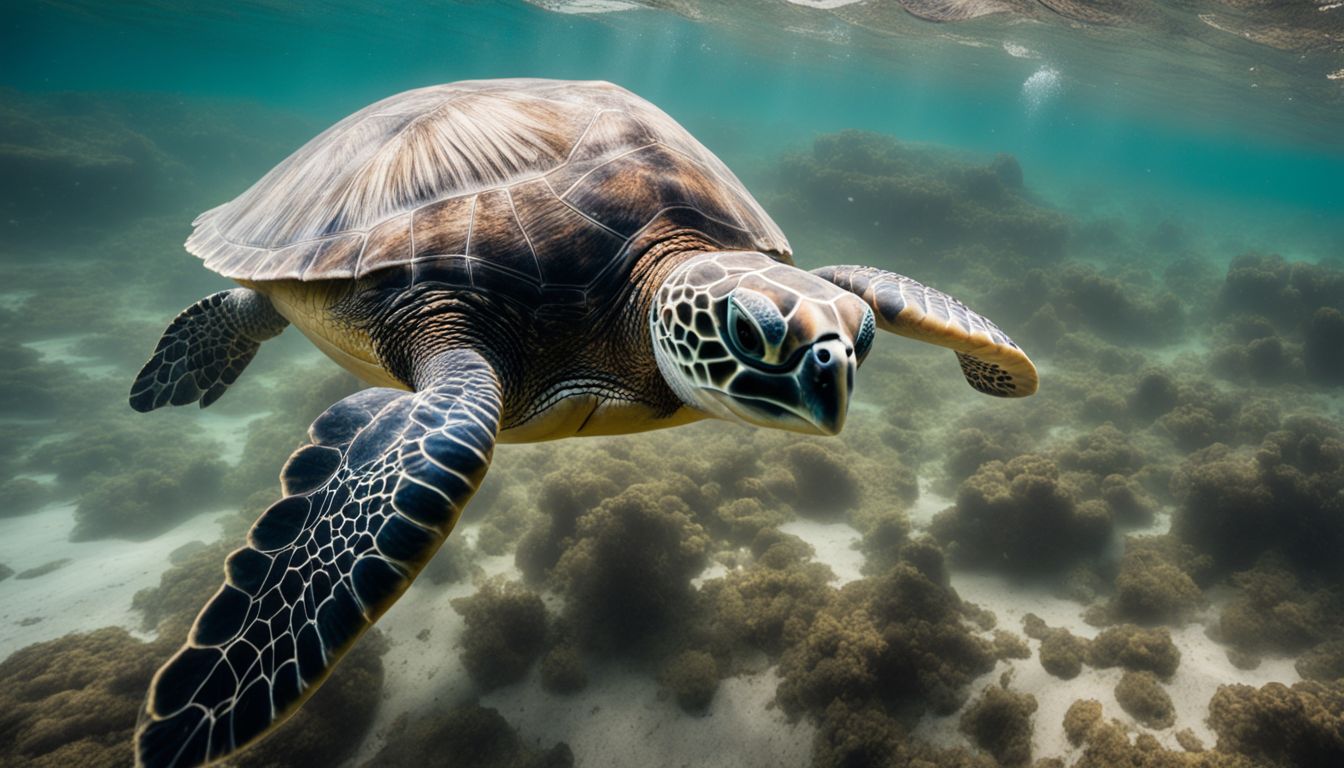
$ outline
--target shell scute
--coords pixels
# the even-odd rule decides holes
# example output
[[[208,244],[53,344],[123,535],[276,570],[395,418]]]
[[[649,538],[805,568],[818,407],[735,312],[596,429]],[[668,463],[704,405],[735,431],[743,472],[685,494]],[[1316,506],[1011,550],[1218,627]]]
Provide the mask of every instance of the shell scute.
[[[540,281],[541,275],[537,257],[514,212],[515,207],[509,189],[497,189],[479,194],[466,253],[484,268],[496,268],[515,273],[534,281]]]
[[[388,219],[373,228],[368,233],[365,247],[356,270],[356,276],[361,277],[373,271],[410,263],[414,257],[412,227],[413,212]]]
[[[787,259],[788,246],[779,230],[726,167],[671,118],[646,101],[612,84],[522,79],[461,82],[401,93],[358,111],[311,140],[236,199],[199,215],[186,247],[212,269],[230,278],[255,281],[363,278],[375,272],[410,266],[406,278],[434,275],[475,285],[515,283],[522,294],[549,296],[552,288],[580,288],[586,297],[596,280],[618,275],[649,242],[646,235],[657,224],[707,222],[725,246],[774,252]]]
[[[614,261],[625,245],[625,239],[595,222],[558,198],[545,179],[516,184],[511,190],[520,225],[534,243],[543,238],[545,243],[565,243],[573,255],[568,259],[538,259],[543,281],[547,286],[586,286],[606,266]]]

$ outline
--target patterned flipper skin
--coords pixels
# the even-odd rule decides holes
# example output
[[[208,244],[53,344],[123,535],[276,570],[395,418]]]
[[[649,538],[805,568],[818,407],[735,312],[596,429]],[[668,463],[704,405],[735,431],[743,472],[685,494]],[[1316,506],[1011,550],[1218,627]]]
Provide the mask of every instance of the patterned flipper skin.
[[[239,376],[257,352],[262,342],[279,334],[289,324],[263,296],[244,287],[207,296],[181,312],[165,331],[150,358],[138,374],[132,386],[129,401],[134,410],[146,412],[168,405],[179,406],[199,401],[202,408],[214,403]]]
[[[862,298],[873,310],[879,327],[886,331],[955,350],[967,383],[982,393],[1002,397],[1026,397],[1037,392],[1039,381],[1035,366],[1017,344],[994,323],[955,298],[906,276],[867,266],[833,266],[812,270],[814,274]]]
[[[284,497],[262,514],[249,533],[247,545],[228,556],[224,584],[199,614],[186,644],[155,674],[136,733],[136,764],[150,768],[197,766],[222,759],[268,733],[307,699],[356,640],[401,595],[451,531],[488,469],[499,421],[501,395],[496,373],[474,352],[457,352],[440,359],[433,384],[413,393],[384,388],[365,390],[340,401],[321,415],[310,428],[310,443],[292,454],[281,475]]]

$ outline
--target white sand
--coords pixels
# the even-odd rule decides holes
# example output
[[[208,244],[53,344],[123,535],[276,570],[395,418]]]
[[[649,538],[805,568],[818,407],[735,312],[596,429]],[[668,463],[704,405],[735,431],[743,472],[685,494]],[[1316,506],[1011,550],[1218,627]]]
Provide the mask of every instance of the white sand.
[[[922,477],[918,479],[919,497],[907,511],[907,515],[911,524],[917,529],[926,528],[930,525],[934,516],[954,504],[953,500],[937,492],[933,489],[931,480]]]
[[[95,358],[76,354],[73,349],[87,334],[76,335],[26,342],[21,345],[38,352],[42,357],[43,363],[65,363],[92,377],[110,376],[117,374],[117,367],[104,363]]]
[[[13,576],[0,583],[0,659],[29,644],[53,639],[71,632],[86,631],[112,625],[126,627],[139,636],[140,614],[129,611],[133,595],[141,589],[158,585],[162,573],[169,568],[168,553],[193,540],[214,541],[220,535],[215,513],[200,513],[150,541],[140,542],[112,540],[72,543],[67,538],[74,524],[74,504],[52,505],[28,515],[0,520],[0,561],[19,573],[67,557],[72,562],[44,576],[22,580]]]
[[[1202,623],[1193,623],[1171,631],[1173,641],[1183,656],[1176,674],[1164,686],[1176,710],[1176,725],[1164,730],[1145,729],[1121,709],[1114,697],[1114,688],[1124,672],[1122,668],[1096,669],[1086,665],[1075,679],[1065,681],[1048,674],[1039,663],[1039,641],[1027,640],[1033,652],[1032,658],[999,663],[993,672],[974,682],[970,689],[974,699],[987,685],[996,684],[1001,673],[1012,668],[1012,690],[1034,694],[1037,700],[1033,745],[1033,757],[1057,756],[1070,757],[1077,751],[1067,742],[1062,725],[1065,712],[1075,700],[1092,698],[1101,702],[1105,717],[1118,719],[1134,730],[1149,732],[1170,749],[1179,749],[1174,732],[1189,727],[1209,747],[1216,741],[1205,720],[1209,701],[1220,684],[1242,683],[1258,687],[1269,682],[1293,683],[1299,680],[1291,659],[1267,659],[1254,671],[1237,670],[1227,659],[1225,649],[1207,637]],[[1014,585],[998,576],[953,572],[952,582],[961,597],[997,613],[998,627],[1022,635],[1022,616],[1033,612],[1052,627],[1062,627],[1081,637],[1094,638],[1100,631],[1081,620],[1085,606],[1053,596],[1038,588]],[[964,737],[957,731],[960,712],[944,718],[926,718],[915,733],[941,744],[963,743]]]
[[[724,680],[705,716],[690,716],[681,711],[673,698],[659,696],[659,685],[646,673],[614,665],[590,671],[590,685],[574,696],[555,696],[540,690],[539,673],[535,668],[526,680],[482,697],[481,705],[497,708],[508,721],[516,725],[525,740],[547,745],[563,740],[572,748],[576,764],[589,768],[624,768],[628,766],[697,766],[701,768],[782,768],[809,765],[814,728],[804,723],[790,724],[777,709],[768,708],[778,683],[773,667],[759,674]]]
[[[846,523],[827,523],[802,519],[798,519],[779,526],[779,530],[798,537],[813,547],[816,552],[815,559],[830,566],[838,578],[831,585],[837,587],[862,578],[860,571],[865,558],[857,548],[861,533]]]

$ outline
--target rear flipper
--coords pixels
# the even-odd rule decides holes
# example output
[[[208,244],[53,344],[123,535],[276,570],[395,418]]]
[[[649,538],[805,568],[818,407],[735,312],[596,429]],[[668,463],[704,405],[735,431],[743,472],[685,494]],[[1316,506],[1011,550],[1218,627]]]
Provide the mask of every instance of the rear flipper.
[[[311,443],[292,454],[281,475],[284,497],[260,516],[249,534],[247,545],[228,556],[224,584],[200,613],[186,643],[155,675],[136,733],[136,763],[143,768],[188,768],[224,758],[268,733],[309,697],[360,635],[377,620],[404,591],[447,536],[488,469],[499,419],[501,391],[493,369],[476,353],[455,350],[438,358],[434,376],[417,393],[381,388],[356,393],[328,409],[310,428]]]
[[[129,401],[135,411],[146,412],[167,405],[180,406],[199,400],[202,408],[211,405],[235,381],[254,355],[262,342],[279,334],[288,324],[265,296],[246,288],[237,288],[208,296],[181,312],[165,331],[150,359],[141,370],[132,386]]]

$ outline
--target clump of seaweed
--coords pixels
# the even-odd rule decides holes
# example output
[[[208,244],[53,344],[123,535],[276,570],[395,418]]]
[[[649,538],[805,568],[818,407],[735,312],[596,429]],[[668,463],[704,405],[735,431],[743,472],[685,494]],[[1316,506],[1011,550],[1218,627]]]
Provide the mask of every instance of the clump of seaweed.
[[[452,607],[464,617],[465,627],[461,640],[463,665],[479,688],[484,692],[521,680],[544,650],[547,634],[547,614],[541,598],[516,582],[499,582],[492,580],[482,585],[473,596],[452,600]]]
[[[1223,606],[1215,628],[1217,638],[1244,652],[1255,654],[1271,651],[1297,652],[1335,636],[1344,635],[1344,622],[1341,611],[1344,598],[1338,591],[1324,588],[1312,590],[1304,588],[1297,576],[1280,558],[1269,556],[1261,559],[1254,568],[1234,574],[1229,581],[1238,589],[1237,596]]]
[[[1145,623],[1176,622],[1185,619],[1199,607],[1203,599],[1197,576],[1203,577],[1211,564],[1210,557],[1196,555],[1194,549],[1169,535],[1157,536],[1126,536],[1124,551],[1114,583],[1114,592],[1107,606],[1107,613],[1114,618]]]
[[[860,489],[858,480],[853,471],[836,455],[816,443],[804,442],[788,447],[782,455],[795,479],[796,486],[794,504],[802,513],[820,517],[834,517],[857,507],[860,500]]]
[[[582,655],[578,648],[570,644],[560,644],[550,649],[542,658],[540,671],[542,685],[547,691],[563,695],[575,693],[585,688],[589,682]]]
[[[612,479],[590,471],[568,473],[556,471],[543,478],[537,500],[538,509],[542,513],[536,524],[526,532],[517,545],[515,561],[520,570],[532,581],[541,579],[554,568],[565,548],[575,535],[579,517],[619,491],[619,487]]]
[[[991,565],[1022,573],[1053,570],[1099,552],[1109,539],[1112,526],[1109,510],[1099,503],[1080,503],[1076,489],[1062,478],[1056,462],[1041,454],[1022,454],[1007,462],[992,461],[982,466],[958,490],[955,506],[934,518],[933,534],[948,547],[956,560],[971,565]]]
[[[1115,689],[1116,700],[1125,711],[1145,726],[1158,729],[1170,728],[1175,722],[1174,704],[1153,673],[1142,671],[1125,671]]]
[[[776,696],[786,712],[796,715],[806,712],[821,713],[834,698],[893,703],[946,714],[956,710],[966,698],[965,686],[975,677],[994,668],[993,644],[974,635],[962,622],[966,608],[945,580],[940,557],[936,562],[903,561],[881,576],[847,584],[827,607],[820,611],[800,641],[783,652],[780,666],[781,682]]]
[[[1169,679],[1178,668],[1182,655],[1172,641],[1169,631],[1164,628],[1145,629],[1131,624],[1125,624],[1106,629],[1089,643],[1086,660],[1089,665],[1100,668],[1106,668],[1118,666],[1130,671],[1144,671],[1151,672],[1164,679]]]
[[[1271,550],[1280,551],[1306,571],[1336,573],[1341,566],[1336,554],[1344,544],[1344,516],[1338,515],[1339,494],[1344,491],[1344,441],[1338,428],[1320,418],[1293,417],[1284,422],[1284,428],[1267,435],[1254,455],[1247,455],[1218,444],[1194,454],[1175,472],[1171,487],[1182,506],[1172,525],[1182,540],[1208,554],[1224,569],[1248,568],[1259,555]]]
[[[691,608],[694,592],[689,581],[705,567],[710,540],[702,527],[693,521],[687,504],[661,484],[637,484],[604,501],[576,520],[572,543],[559,558],[554,570],[566,597],[565,616],[587,646],[627,650],[655,639]]]
[[[746,568],[737,570],[722,578],[708,581],[701,588],[700,601],[711,610],[717,630],[731,643],[777,655],[785,648],[801,641],[816,614],[833,600],[833,591],[829,584],[835,576],[825,564],[809,562],[781,541],[759,550],[756,562]],[[757,541],[767,538],[763,533]]]
[[[813,744],[812,767],[820,768],[995,768],[997,764],[991,757],[962,748],[938,748],[910,737],[898,719],[877,704],[855,704],[839,698],[828,705],[819,717],[818,731]]]
[[[1307,681],[1289,687],[1279,683],[1270,683],[1258,689],[1244,685],[1221,686],[1210,701],[1209,722],[1217,736],[1217,750],[1241,753],[1262,765],[1282,767],[1317,765],[1337,765],[1344,761],[1344,681],[1325,682]]]
[[[172,651],[165,641],[151,646],[136,639],[123,629],[110,627],[83,634],[73,634],[20,649],[0,663],[0,762],[16,765],[51,766],[128,764],[132,762],[131,739],[145,688],[160,660]]]
[[[1066,737],[1073,746],[1080,746],[1092,729],[1102,721],[1103,709],[1099,701],[1092,699],[1074,701],[1067,710],[1063,724]]]
[[[1294,667],[1302,677],[1309,680],[1328,681],[1344,679],[1344,639],[1332,639],[1324,642],[1312,648],[1298,658]]]
[[[1031,741],[1034,714],[1038,706],[1036,698],[1030,694],[1016,693],[999,686],[990,686],[962,712],[958,727],[980,748],[988,752],[1003,766],[1024,766],[1030,763],[1032,754]]]
[[[1047,631],[1040,638],[1039,656],[1042,667],[1053,676],[1066,680],[1073,679],[1081,673],[1083,662],[1086,658],[1088,645],[1087,641],[1062,628],[1054,628]]]
[[[659,675],[660,683],[670,691],[683,711],[692,714],[702,714],[707,710],[719,686],[720,674],[718,664],[713,656],[705,651],[692,649],[681,652],[664,663]]]
[[[1242,755],[1224,751],[1196,751],[1189,748],[1194,742],[1178,733],[1176,738],[1182,745],[1182,751],[1167,750],[1151,733],[1140,733],[1132,739],[1128,729],[1116,720],[1104,720],[1102,705],[1095,700],[1078,700],[1073,703],[1066,714],[1064,724],[1066,736],[1075,747],[1082,747],[1082,753],[1073,768],[1112,768],[1116,766],[1131,766],[1135,768],[1254,768],[1259,764]]]

